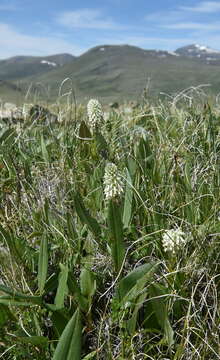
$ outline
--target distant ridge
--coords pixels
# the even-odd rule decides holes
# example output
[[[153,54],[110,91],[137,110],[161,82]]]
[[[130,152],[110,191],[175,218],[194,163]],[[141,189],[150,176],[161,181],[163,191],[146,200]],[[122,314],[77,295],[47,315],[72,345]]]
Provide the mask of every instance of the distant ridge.
[[[68,54],[57,54],[43,57],[29,56],[16,56],[0,61],[0,80],[15,80],[24,78],[28,76],[37,75],[47,72],[54,69],[54,67],[59,67],[67,64],[75,60],[75,56]]]
[[[19,85],[24,94],[31,84],[39,83],[50,89],[49,100],[52,101],[57,98],[60,86],[63,80],[67,78],[71,79],[78,99],[83,99],[91,97],[98,97],[106,101],[117,99],[123,100],[139,98],[147,84],[149,96],[160,96],[160,93],[173,94],[191,86],[197,86],[203,84],[210,84],[210,93],[217,94],[220,90],[220,51],[212,49],[203,45],[193,44],[181,47],[174,51],[156,50],[146,50],[135,46],[127,45],[106,45],[97,46],[90,49],[81,55],[76,57],[69,54],[60,54],[44,57],[24,57],[20,56],[0,61],[0,79]],[[71,86],[69,82],[66,86]]]
[[[219,50],[215,50],[206,46],[197,44],[192,44],[180,48],[175,51],[177,53],[182,56],[185,56],[191,58],[198,58],[203,61],[204,61],[209,64],[220,64],[220,52]]]

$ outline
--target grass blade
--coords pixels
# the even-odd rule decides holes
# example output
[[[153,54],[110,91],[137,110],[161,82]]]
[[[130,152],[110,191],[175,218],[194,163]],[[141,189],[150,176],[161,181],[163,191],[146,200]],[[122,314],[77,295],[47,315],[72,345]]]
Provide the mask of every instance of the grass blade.
[[[41,240],[39,256],[38,261],[38,286],[40,293],[41,294],[42,294],[46,280],[47,275],[48,263],[48,244],[46,236],[43,236]]]

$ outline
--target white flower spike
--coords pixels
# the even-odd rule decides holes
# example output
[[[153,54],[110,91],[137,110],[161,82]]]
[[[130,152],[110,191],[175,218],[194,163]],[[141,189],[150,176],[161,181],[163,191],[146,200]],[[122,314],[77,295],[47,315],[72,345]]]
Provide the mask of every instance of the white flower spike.
[[[106,200],[110,200],[116,197],[121,195],[123,192],[123,184],[122,179],[119,173],[116,165],[112,163],[108,163],[105,168],[104,181],[104,186],[105,186],[104,190],[105,198]]]
[[[90,99],[87,105],[88,123],[92,130],[94,130],[96,126],[101,124],[103,119],[103,114],[102,107],[98,100],[96,99]]]
[[[174,256],[176,253],[176,251],[180,249],[186,242],[186,236],[184,232],[179,228],[176,229],[166,230],[163,235],[162,241],[163,247],[165,252],[171,252]]]

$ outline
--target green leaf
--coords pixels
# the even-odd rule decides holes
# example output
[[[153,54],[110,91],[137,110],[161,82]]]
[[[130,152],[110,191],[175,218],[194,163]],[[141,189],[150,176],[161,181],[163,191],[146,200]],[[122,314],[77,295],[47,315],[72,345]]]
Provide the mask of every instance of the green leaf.
[[[0,285],[0,291],[1,291],[11,296],[1,296],[0,298],[3,299],[9,299],[18,301],[23,300],[29,301],[29,302],[33,304],[37,304],[41,305],[42,301],[42,300],[41,296],[37,296],[27,295],[17,292],[14,290],[3,285]]]
[[[123,221],[124,226],[126,229],[129,225],[131,219],[132,211],[132,203],[133,195],[132,180],[129,172],[127,168],[126,170],[127,173],[126,182],[125,201],[124,202]]]
[[[167,294],[165,289],[162,285],[156,284],[152,284],[149,288],[149,292],[151,297],[157,297],[154,299],[152,299],[151,304],[155,313],[157,320],[159,324],[163,330],[165,335],[165,339],[169,347],[171,347],[174,343],[174,333],[170,324],[168,315],[168,311],[167,306],[165,302],[165,298],[162,296]]]
[[[94,276],[94,274],[89,270],[85,268],[83,268],[80,275],[80,286],[82,295],[86,297],[91,297],[94,295],[96,288],[96,282]]]
[[[144,288],[148,282],[152,279],[153,274],[156,270],[158,263],[147,263],[149,264],[145,264],[138,267],[132,271],[119,282],[118,289],[116,295],[116,297],[120,303],[121,306],[125,305],[125,303],[130,301],[136,298],[140,295],[140,293]]]
[[[46,145],[44,140],[43,133],[41,136],[41,149],[43,158],[46,163],[50,162],[49,161],[49,156]]]
[[[57,336],[60,337],[63,331],[69,320],[69,317],[67,317],[66,311],[62,310],[57,310],[59,311],[53,311],[51,316],[52,324],[53,322],[53,327],[55,331]]]
[[[109,158],[108,157],[108,147],[107,143],[105,139],[101,133],[96,131],[95,134],[96,144],[98,153],[102,155],[101,156],[105,159]]]
[[[92,138],[92,137],[91,133],[89,129],[84,121],[82,121],[80,125],[79,132],[79,136],[83,139]]]
[[[10,295],[15,296],[17,295],[18,296],[22,294],[18,293],[12,289],[4,285],[0,285],[0,291],[1,291],[5,293]]]
[[[57,310],[63,308],[64,306],[64,299],[68,289],[67,287],[68,271],[68,267],[61,264],[59,265],[61,269],[58,280],[58,286],[56,294],[55,301],[56,308]]]
[[[41,294],[42,294],[46,280],[47,275],[48,263],[48,244],[46,236],[42,236],[40,247],[40,249],[38,261],[38,286],[40,293]]]
[[[31,263],[33,259],[33,255],[36,251],[28,245],[27,241],[21,238],[19,238],[8,231],[6,231],[0,224],[0,238],[3,238],[4,240],[7,244],[10,250],[11,255],[16,258],[16,260],[20,263],[31,266]]]
[[[112,252],[112,255],[116,272],[119,272],[122,265],[125,253],[124,241],[123,232],[123,226],[121,218],[121,211],[120,207],[114,200],[110,200],[109,202],[108,213],[108,221],[110,236],[110,244]]]
[[[40,305],[40,303],[36,301],[31,301],[30,299],[26,299],[26,301],[22,301],[22,299],[14,298],[10,296],[0,296],[0,304],[6,305],[9,306],[25,306]]]
[[[46,337],[42,336],[23,336],[25,337],[21,336],[23,337],[16,337],[16,341],[17,340],[25,344],[30,344],[40,346],[38,345],[45,346],[46,346],[48,342],[48,339]]]
[[[74,300],[76,300],[77,304],[80,308],[82,311],[87,312],[88,310],[88,302],[86,298],[81,294],[81,291],[76,279],[74,278],[73,274],[71,274],[69,273],[68,279],[68,283],[69,291],[73,297]]]
[[[81,346],[82,326],[80,310],[78,307],[77,309],[72,317],[66,326],[62,334],[57,346],[53,357],[52,360],[81,360]]]
[[[96,354],[97,356],[98,350],[94,350],[96,351],[92,351],[92,352],[88,354],[84,357],[83,358],[82,360],[89,360],[94,358],[95,356]]]
[[[99,237],[101,233],[101,229],[97,221],[90,215],[88,211],[85,207],[81,196],[80,195],[80,194],[75,193],[74,196],[74,202],[76,211],[80,219],[83,224],[87,224],[91,232],[97,237]]]
[[[0,328],[4,326],[4,325],[7,321],[9,317],[9,311],[8,307],[2,304],[0,306]]]
[[[127,322],[127,326],[129,331],[131,335],[134,334],[134,333],[136,329],[137,318],[139,309],[142,307],[144,302],[147,295],[146,291],[145,293],[144,293],[138,297],[137,298],[135,302],[135,306],[131,317]]]
[[[0,144],[4,145],[5,147],[7,144],[7,147],[11,145],[13,142],[16,135],[16,131],[14,129],[10,128],[11,129],[7,129],[0,137]]]

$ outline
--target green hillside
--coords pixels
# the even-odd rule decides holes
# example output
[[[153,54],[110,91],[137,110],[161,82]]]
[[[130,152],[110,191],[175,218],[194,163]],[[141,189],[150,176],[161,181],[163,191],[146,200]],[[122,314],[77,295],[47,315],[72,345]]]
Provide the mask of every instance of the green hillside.
[[[210,94],[215,94],[219,93],[220,85],[220,67],[217,63],[213,64],[198,58],[198,48],[196,48],[195,56],[180,55],[181,51],[173,52],[150,50],[145,50],[137,47],[126,45],[119,46],[111,45],[102,45],[91,49],[77,58],[67,54],[63,54],[46,57],[15,57],[0,62],[0,79],[9,81],[22,89],[23,95],[29,91],[32,96],[41,98],[48,101],[55,101],[60,94],[68,93],[71,89],[75,90],[77,99],[81,101],[87,100],[90,97],[97,97],[106,102],[117,100],[138,99],[146,87],[149,96],[154,97],[158,97],[163,93],[172,95],[191,86],[208,85],[207,90]],[[70,81],[66,81],[61,91],[61,83],[66,79],[70,79]],[[10,90],[6,95],[11,99]],[[201,55],[204,51],[205,50],[201,50]]]
[[[22,82],[22,86],[27,86],[31,82],[39,82],[45,85],[49,85],[51,97],[57,97],[60,84],[65,78],[70,78],[76,91],[77,97],[81,99],[85,97],[92,97],[96,96],[107,100],[120,98],[120,100],[139,97],[145,87],[148,83],[150,96],[157,96],[162,92],[170,94],[180,91],[191,86],[197,86],[203,84],[210,84],[210,91],[214,93],[218,92],[220,88],[220,67],[203,63],[197,59],[182,57],[175,54],[163,51],[145,50],[135,47],[126,45],[122,46],[110,46],[104,45],[93,48],[79,57],[73,62],[40,76],[33,76],[28,78]],[[70,87],[70,83],[66,86]]]
[[[17,86],[14,84],[7,81],[0,80],[0,102],[6,102],[10,101],[17,104],[21,103],[24,97],[24,94],[22,90],[19,86]]]
[[[58,68],[74,60],[74,56],[67,54],[60,54],[56,55],[48,56],[44,57],[24,56],[18,56],[3,60],[0,61],[0,80],[15,80],[22,79],[28,76],[39,75],[55,69],[53,68]]]

